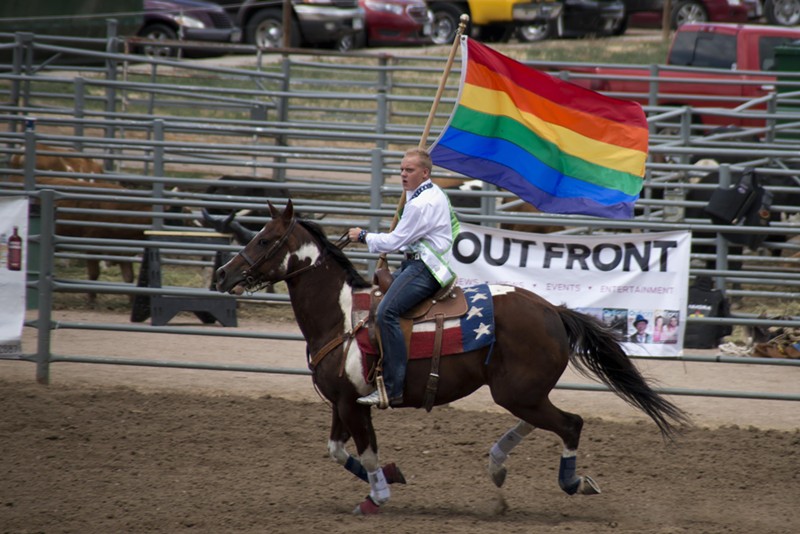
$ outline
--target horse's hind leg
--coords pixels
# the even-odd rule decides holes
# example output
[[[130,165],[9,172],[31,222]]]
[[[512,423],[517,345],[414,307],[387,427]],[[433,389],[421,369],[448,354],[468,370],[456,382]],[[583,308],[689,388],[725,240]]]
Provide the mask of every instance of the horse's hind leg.
[[[580,416],[563,411],[555,407],[546,397],[536,407],[522,406],[506,406],[513,414],[529,424],[538,428],[554,432],[562,439],[564,446],[561,458],[558,479],[559,485],[568,495],[579,494],[589,495],[600,493],[600,489],[590,476],[577,476],[576,471],[577,452],[583,421]]]
[[[533,431],[535,427],[524,421],[520,420],[515,426],[507,431],[492,447],[489,454],[489,472],[492,479],[497,487],[501,487],[505,480],[507,474],[507,470],[504,463],[512,449],[521,443],[522,439]]]

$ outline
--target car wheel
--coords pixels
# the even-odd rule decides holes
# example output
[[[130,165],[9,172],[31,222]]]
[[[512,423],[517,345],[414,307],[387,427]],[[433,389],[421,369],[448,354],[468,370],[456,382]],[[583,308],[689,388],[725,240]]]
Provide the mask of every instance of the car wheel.
[[[432,35],[432,39],[434,43],[439,45],[446,44],[452,44],[456,34],[458,26],[460,22],[460,17],[463,13],[462,9],[455,5],[444,3],[435,3],[430,5],[430,9],[433,14]]]
[[[139,36],[152,40],[160,41],[171,40],[178,40],[178,35],[174,29],[164,24],[152,24],[140,30]],[[169,57],[175,55],[176,50],[168,46],[148,45],[144,45],[139,48],[142,54],[152,57],[160,58]]]
[[[270,9],[257,12],[248,22],[246,27],[245,38],[247,42],[261,48],[279,48],[283,46],[283,15],[281,10],[274,10]],[[299,33],[299,29],[294,21],[292,20],[290,40],[289,46],[295,48],[301,46],[301,37]]]
[[[764,7],[764,11],[767,21],[771,24],[785,26],[794,26],[800,24],[800,0],[766,0]]]
[[[612,31],[612,36],[620,36],[625,34],[627,30],[628,24],[628,16],[626,15],[621,19],[619,23]]]
[[[545,21],[537,23],[521,26],[517,29],[517,37],[520,42],[536,42],[545,40],[555,35],[555,28],[552,21]]]
[[[690,1],[679,2],[674,9],[672,15],[672,24],[673,28],[677,28],[684,24],[691,23],[698,23],[707,22],[709,18],[706,10],[699,0],[688,0]]]
[[[491,26],[485,26],[480,29],[480,37],[484,42],[491,43],[505,43],[509,41],[513,33],[513,28],[509,25],[493,25]]]
[[[347,33],[339,38],[336,42],[335,45],[336,50],[340,52],[346,52],[350,51],[354,49],[356,45],[356,38],[353,33]]]

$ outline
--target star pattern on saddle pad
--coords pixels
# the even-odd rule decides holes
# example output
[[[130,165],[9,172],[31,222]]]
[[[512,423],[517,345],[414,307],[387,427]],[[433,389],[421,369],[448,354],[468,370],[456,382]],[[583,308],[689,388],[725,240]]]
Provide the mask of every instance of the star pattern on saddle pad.
[[[485,293],[476,293],[471,295],[467,298],[469,298],[471,303],[474,303],[479,301],[488,299],[490,297]]]
[[[465,296],[470,304],[470,307],[463,321],[462,326],[466,339],[471,338],[476,345],[481,345],[494,338],[493,325],[493,306],[491,294],[487,285],[479,285],[465,288],[464,289]],[[467,336],[467,331],[472,333]]]
[[[468,310],[467,316],[467,320],[469,320],[476,316],[482,318],[483,316],[483,308],[480,308],[473,306]]]
[[[480,339],[483,335],[487,335],[487,336],[491,335],[491,326],[484,323],[480,323],[479,327],[476,329],[474,329],[476,339]]]
[[[492,291],[486,283],[480,285],[462,288],[468,303],[467,313],[462,316],[446,319],[443,325],[441,355],[456,354],[477,350],[494,342],[494,309]],[[431,321],[414,324],[409,353],[409,359],[428,358],[433,354],[436,337],[436,323]],[[353,323],[363,318],[370,308],[370,295],[368,291],[353,292]],[[370,343],[368,328],[361,328],[356,335],[359,348],[366,354],[377,354],[377,348]]]

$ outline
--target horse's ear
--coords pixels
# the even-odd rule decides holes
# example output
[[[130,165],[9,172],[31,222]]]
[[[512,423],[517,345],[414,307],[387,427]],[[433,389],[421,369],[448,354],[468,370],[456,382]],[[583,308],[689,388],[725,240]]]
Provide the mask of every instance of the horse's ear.
[[[270,213],[272,219],[276,219],[281,216],[280,212],[276,209],[274,205],[268,199],[268,206]]]
[[[284,221],[289,222],[294,217],[293,208],[293,204],[291,200],[292,199],[288,199],[287,204],[282,216]]]

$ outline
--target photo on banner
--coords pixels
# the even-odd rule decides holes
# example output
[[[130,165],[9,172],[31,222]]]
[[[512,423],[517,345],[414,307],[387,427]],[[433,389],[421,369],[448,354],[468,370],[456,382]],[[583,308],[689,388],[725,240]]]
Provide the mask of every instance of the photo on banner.
[[[461,232],[453,245],[452,265],[459,277],[459,285],[468,286],[483,283],[512,285],[530,290],[556,305],[563,305],[594,317],[615,331],[628,354],[646,356],[677,356],[682,354],[688,287],[691,234],[685,231],[603,235],[575,236],[540,234],[501,230],[462,223]]]
[[[28,199],[24,197],[0,197],[0,292],[3,296],[3,305],[0,309],[0,358],[13,359],[18,358],[22,353],[21,340],[26,308],[26,280],[28,220]]]

